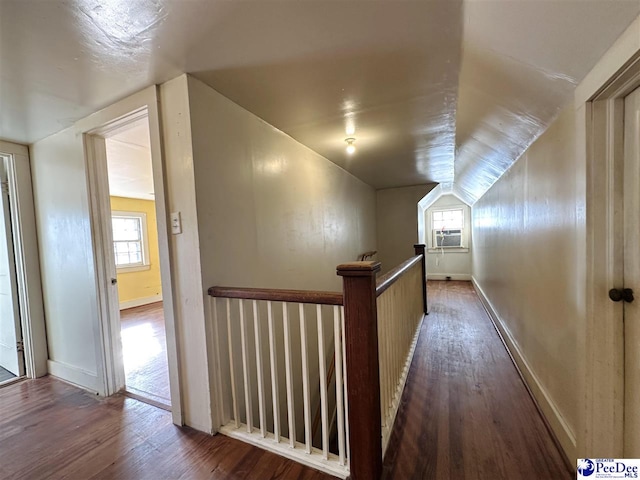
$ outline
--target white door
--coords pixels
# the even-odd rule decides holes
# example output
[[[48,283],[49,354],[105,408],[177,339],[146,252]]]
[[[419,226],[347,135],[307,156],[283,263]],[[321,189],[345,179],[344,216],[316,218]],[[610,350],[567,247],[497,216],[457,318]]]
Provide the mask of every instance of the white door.
[[[13,247],[7,176],[7,160],[0,156],[0,181],[2,186],[0,198],[0,366],[17,376],[24,375],[24,360],[21,343],[22,339],[18,306],[17,287],[14,251]]]
[[[625,98],[625,114],[624,145],[625,149],[624,174],[624,289],[631,289],[637,298],[631,302],[630,291],[625,292],[627,296],[624,300],[625,350],[625,398],[624,421],[624,457],[629,458],[640,458],[640,88]]]

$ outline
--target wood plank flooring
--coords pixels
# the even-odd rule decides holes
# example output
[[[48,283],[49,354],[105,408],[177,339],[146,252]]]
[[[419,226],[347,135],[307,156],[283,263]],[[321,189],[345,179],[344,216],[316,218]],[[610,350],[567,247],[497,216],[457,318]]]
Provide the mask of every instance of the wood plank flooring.
[[[157,302],[148,305],[122,310],[120,314],[124,361],[126,390],[142,397],[149,399],[166,406],[170,406],[170,396],[165,326],[164,321],[163,302]]]
[[[3,480],[68,479],[74,480],[105,479],[141,480],[196,479],[285,479],[326,480],[334,478],[239,441],[220,435],[212,436],[187,428],[178,428],[171,423],[170,413],[128,397],[118,395],[105,399],[100,399],[84,391],[49,377],[35,380],[26,380],[0,389],[0,476]]]
[[[574,478],[567,468],[546,427],[470,283],[452,282],[429,282],[430,315],[424,321],[413,361],[384,463],[384,478],[401,480],[436,479],[521,480],[534,478],[557,480]]]

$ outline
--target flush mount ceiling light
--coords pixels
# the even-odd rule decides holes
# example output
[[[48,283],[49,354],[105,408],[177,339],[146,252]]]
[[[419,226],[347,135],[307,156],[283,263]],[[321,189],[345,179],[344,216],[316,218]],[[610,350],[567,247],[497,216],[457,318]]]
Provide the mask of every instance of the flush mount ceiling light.
[[[356,139],[352,137],[345,139],[346,144],[347,142],[346,152],[350,155],[356,152],[356,148],[354,144],[354,143]]]

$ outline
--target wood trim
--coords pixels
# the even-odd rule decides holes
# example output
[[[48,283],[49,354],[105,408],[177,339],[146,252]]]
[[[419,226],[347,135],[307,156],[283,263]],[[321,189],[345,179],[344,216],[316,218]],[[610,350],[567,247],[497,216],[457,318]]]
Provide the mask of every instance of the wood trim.
[[[381,263],[377,261],[358,261],[356,262],[349,262],[342,264],[338,265],[336,268],[338,275],[343,276],[340,272],[349,272],[347,276],[370,276],[370,272],[374,269],[377,273],[381,267]]]
[[[48,355],[40,270],[40,264],[37,239],[34,201],[28,147],[0,141],[0,158],[7,157],[10,203],[18,289],[18,294],[22,331],[25,348],[25,364],[27,377],[34,378],[46,375]]]
[[[118,359],[109,353],[111,341],[118,342],[120,329],[117,321],[107,315],[110,299],[104,292],[110,287],[103,282],[114,277],[116,272],[107,277],[102,255],[109,244],[105,239],[99,223],[110,216],[109,195],[103,196],[106,167],[97,171],[94,164],[97,160],[106,163],[104,145],[96,152],[98,137],[112,135],[119,130],[144,117],[148,118],[153,176],[155,188],[156,221],[160,259],[170,387],[171,391],[172,417],[176,425],[184,425],[182,385],[180,374],[182,358],[178,346],[179,342],[177,325],[179,321],[178,293],[174,291],[175,264],[171,256],[171,230],[167,219],[169,210],[168,189],[165,173],[166,162],[164,151],[165,145],[159,108],[160,102],[158,86],[152,85],[77,122],[73,127],[78,134],[83,134],[85,145],[85,163],[88,174],[88,186],[90,198],[92,241],[96,265],[95,276],[98,301],[97,349],[99,350],[98,375],[104,391],[108,390],[109,379],[114,377],[114,368],[120,371],[115,375],[124,377],[124,370]],[[117,392],[120,387],[116,385],[109,393]],[[117,302],[113,306],[113,313],[119,308]],[[117,334],[112,339],[107,336]]]
[[[348,440],[350,455],[351,480],[377,480],[381,478],[382,468],[380,386],[376,293],[376,275],[380,268],[380,262],[356,262],[337,266],[337,274],[343,277],[345,328],[346,374],[348,407]]]
[[[626,38],[622,43],[618,42],[594,68],[601,71],[588,88],[597,90],[584,104],[580,99],[587,95],[586,85],[578,101],[577,127],[580,143],[580,154],[586,164],[586,239],[585,252],[586,276],[584,294],[586,311],[579,329],[578,346],[581,418],[577,431],[577,451],[579,457],[602,456],[621,459],[624,455],[624,333],[623,306],[610,301],[607,294],[609,288],[622,286],[624,282],[623,242],[621,224],[623,210],[624,156],[624,97],[640,86],[640,52],[636,37],[625,34],[620,39]],[[632,28],[637,29],[640,25],[637,20]]]
[[[385,274],[378,278],[376,289],[376,296],[379,296],[398,280],[410,269],[416,264],[421,261],[424,257],[420,255],[412,257]]]
[[[208,294],[213,297],[274,301],[297,303],[322,304],[325,305],[343,305],[343,295],[338,292],[308,291],[306,290],[287,290],[271,289],[251,288],[229,287],[215,286],[208,289]]]

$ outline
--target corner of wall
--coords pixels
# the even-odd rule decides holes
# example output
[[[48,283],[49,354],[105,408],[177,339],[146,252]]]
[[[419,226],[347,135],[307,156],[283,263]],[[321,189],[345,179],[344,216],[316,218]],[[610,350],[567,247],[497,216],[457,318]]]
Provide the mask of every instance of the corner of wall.
[[[205,307],[201,270],[200,245],[196,204],[194,168],[188,84],[190,76],[184,74],[161,85],[159,89],[162,130],[168,204],[170,212],[180,212],[183,230],[181,234],[171,236],[171,255],[178,340],[178,351],[185,423],[199,430],[212,433],[212,396],[209,373],[210,354],[206,340],[208,328]]]

